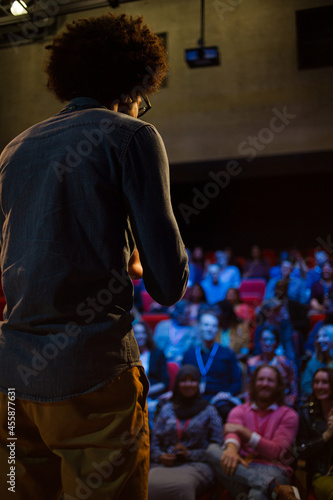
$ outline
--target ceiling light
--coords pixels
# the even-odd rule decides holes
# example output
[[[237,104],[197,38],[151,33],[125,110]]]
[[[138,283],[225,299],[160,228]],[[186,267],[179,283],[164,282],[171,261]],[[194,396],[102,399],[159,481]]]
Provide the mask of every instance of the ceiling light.
[[[14,16],[25,15],[23,14],[28,14],[27,6],[23,0],[15,0],[12,4],[10,10],[10,11]]]

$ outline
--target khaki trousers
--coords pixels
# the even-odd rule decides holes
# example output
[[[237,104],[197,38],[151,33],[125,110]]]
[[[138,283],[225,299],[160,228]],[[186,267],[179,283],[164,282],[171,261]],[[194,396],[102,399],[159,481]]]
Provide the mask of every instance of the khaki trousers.
[[[9,403],[7,395],[0,393],[0,495],[2,500],[59,500],[63,492],[65,500],[146,500],[148,495],[149,451],[149,437],[146,399],[148,388],[148,383],[142,368],[135,367],[126,371],[98,390],[64,401],[47,403],[33,402],[16,399],[14,405]],[[9,428],[13,422],[13,418],[8,425],[9,410],[15,412],[15,440],[9,440]]]

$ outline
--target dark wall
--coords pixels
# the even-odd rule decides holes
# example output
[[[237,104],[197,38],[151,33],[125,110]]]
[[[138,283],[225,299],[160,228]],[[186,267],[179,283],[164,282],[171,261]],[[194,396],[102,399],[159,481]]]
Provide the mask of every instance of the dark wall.
[[[294,247],[301,249],[318,247],[318,238],[326,241],[332,230],[332,202],[333,168],[332,173],[312,174],[290,176],[238,179],[232,179],[229,185],[210,200],[197,196],[196,207],[193,203],[195,195],[193,188],[204,194],[206,183],[187,183],[172,185],[172,200],[176,217],[186,246],[191,247],[200,244],[207,250],[220,248],[230,244],[238,255],[246,255],[254,242],[263,247],[280,249]],[[199,202],[203,208],[197,209]]]

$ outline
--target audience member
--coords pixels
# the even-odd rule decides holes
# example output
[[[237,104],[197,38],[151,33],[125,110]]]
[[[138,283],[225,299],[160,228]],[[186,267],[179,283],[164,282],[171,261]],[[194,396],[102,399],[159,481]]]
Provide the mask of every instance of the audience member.
[[[140,352],[140,359],[150,383],[148,398],[154,399],[164,392],[168,390],[169,384],[169,377],[167,369],[167,364],[164,352],[156,347],[153,338],[152,332],[146,323],[142,322],[133,323],[133,330]]]
[[[313,284],[321,279],[322,273],[322,268],[324,264],[324,263],[328,261],[328,257],[327,253],[323,250],[318,250],[320,251],[315,252],[314,259],[315,257],[315,262],[316,264],[314,268],[309,270],[306,276],[306,285],[307,289],[311,290]]]
[[[187,308],[188,304],[186,300],[181,300],[173,308],[170,319],[159,322],[155,328],[154,335],[154,340],[157,347],[163,351],[168,361],[174,361],[181,364],[184,353],[191,347],[201,342],[196,329],[188,324]]]
[[[308,303],[308,299],[306,291],[305,281],[298,277],[292,277],[291,274],[293,267],[292,263],[286,260],[282,262],[281,267],[282,280],[287,282],[288,285],[287,290],[287,298],[296,301],[302,304]],[[277,284],[281,279],[280,277],[274,277],[276,278],[271,278],[267,284],[265,295],[265,300],[270,299],[274,297],[275,293],[275,288]]]
[[[307,265],[305,260],[299,250],[295,248],[292,248],[289,253],[290,257],[289,258],[293,265],[293,269],[291,274],[291,278],[297,277],[300,278],[304,279],[306,276],[309,269]]]
[[[280,264],[276,266],[271,267],[269,272],[270,278],[275,278],[282,279],[283,277],[281,270],[281,266],[282,262],[287,261],[291,262],[293,264],[293,268],[290,274],[290,278],[303,278],[306,273],[308,269],[304,260],[300,253],[296,249],[289,251],[282,251],[280,255]]]
[[[286,279],[282,279],[275,284],[273,295],[268,297],[262,304],[258,317],[258,324],[260,325],[256,332],[256,337],[261,330],[263,323],[269,324],[278,327],[282,344],[285,356],[292,361],[296,368],[296,357],[294,339],[294,329],[292,323],[291,323],[288,294],[289,281]]]
[[[202,398],[199,389],[200,373],[196,367],[189,365],[183,365],[177,375],[171,400],[165,403],[156,419],[151,442],[151,460],[152,464],[149,475],[149,487],[148,500],[195,500],[214,482],[214,473],[206,462],[205,450],[210,443],[222,444],[222,421],[215,408]]]
[[[269,279],[269,264],[266,259],[262,258],[261,251],[260,247],[257,245],[253,245],[251,251],[251,259],[247,260],[244,267],[243,278],[263,278],[267,280]]]
[[[189,251],[189,282],[193,287],[193,285],[202,281],[204,275],[205,265],[205,257],[204,252],[201,246],[196,246],[191,253]]]
[[[207,302],[209,305],[213,305],[220,301],[224,299],[228,288],[225,283],[222,282],[220,278],[220,267],[216,264],[212,264],[208,266],[207,275],[201,283],[201,285],[205,293]]]
[[[305,354],[312,355],[315,350],[315,342],[317,334],[320,328],[325,325],[333,325],[333,293],[325,303],[325,311],[324,309],[325,316],[323,320],[319,320],[314,326],[312,330],[309,334],[306,342],[304,346]]]
[[[269,272],[270,278],[275,278],[282,279],[281,264],[285,261],[289,261],[290,257],[289,258],[289,254],[287,251],[283,250],[280,254],[279,260],[279,264],[271,267]]]
[[[300,410],[300,427],[298,437],[298,449],[300,458],[306,459],[306,466],[308,486],[312,486],[317,500],[333,500],[333,369],[319,368],[315,373],[312,380],[312,394],[309,402],[303,405]]]
[[[221,282],[225,285],[225,293],[230,287],[239,288],[241,281],[241,275],[240,271],[237,266],[231,265],[230,260],[232,256],[232,252],[230,248],[229,248],[224,251],[219,250],[215,252],[216,261],[220,268],[220,273],[219,277]],[[221,300],[222,300],[226,297],[224,296]]]
[[[220,316],[219,318],[221,330],[220,344],[225,347],[228,347],[233,350],[239,359],[245,358],[249,353],[250,338],[248,325],[237,317],[234,311],[233,305],[228,300],[224,300],[218,304],[220,309]]]
[[[321,278],[313,284],[311,288],[310,305],[310,314],[319,314],[324,312],[326,308],[328,299],[333,296],[333,265],[329,260],[323,264]]]
[[[188,324],[192,326],[196,325],[198,321],[199,314],[200,308],[201,310],[203,304],[207,304],[206,296],[203,287],[198,283],[193,284],[188,290],[187,298],[188,302],[187,307],[187,312]]]
[[[200,316],[198,325],[202,340],[201,345],[191,348],[184,354],[183,363],[194,365],[199,369],[201,376],[200,390],[204,398],[215,404],[220,413],[224,418],[230,409],[239,401],[231,398],[241,391],[241,372],[235,354],[231,349],[221,346],[217,341],[217,335],[219,328],[219,320],[215,313],[207,311]]]
[[[254,312],[252,308],[247,304],[242,301],[240,294],[239,289],[235,288],[229,288],[226,295],[226,300],[228,300],[233,306],[236,316],[249,325],[249,327],[252,327],[254,319]]]
[[[285,404],[290,407],[294,407],[297,397],[297,378],[295,373],[295,369],[291,361],[282,355],[277,355],[275,352],[279,344],[279,333],[277,328],[273,326],[264,326],[264,327],[260,334],[260,341],[261,353],[251,357],[247,360],[246,370],[247,372],[246,389],[248,392],[251,377],[257,367],[266,364],[270,366],[274,366],[279,369],[285,384]]]
[[[301,382],[301,396],[306,397],[310,396],[312,389],[312,382],[314,374],[319,368],[333,368],[333,325],[325,325],[318,331],[315,343],[316,348],[312,358],[308,362],[302,375]]]
[[[294,410],[284,405],[284,385],[281,373],[275,366],[263,365],[256,369],[251,378],[250,389],[250,401],[231,410],[224,428],[225,440],[223,449],[217,444],[209,445],[207,452],[207,459],[214,469],[217,478],[235,499],[243,497],[253,500],[264,500],[274,498],[286,500],[296,499],[294,488],[288,485],[293,471],[289,465],[288,452],[296,436],[298,427],[298,415]]]

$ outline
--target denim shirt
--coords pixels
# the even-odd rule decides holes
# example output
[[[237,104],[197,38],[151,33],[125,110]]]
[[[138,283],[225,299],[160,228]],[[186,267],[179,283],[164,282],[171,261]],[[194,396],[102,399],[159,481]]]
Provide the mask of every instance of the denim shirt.
[[[132,329],[133,284],[127,273],[129,259],[136,243],[144,270],[143,279],[147,290],[156,301],[164,305],[171,305],[184,295],[188,278],[187,256],[171,206],[168,161],[162,140],[153,126],[132,117],[108,110],[95,100],[88,98],[76,98],[58,114],[28,129],[13,140],[4,150],[0,158],[0,231],[2,283],[7,305],[0,331],[0,391],[5,392],[14,387],[18,398],[36,401],[59,401],[95,390],[132,366],[140,365],[140,356]]]

